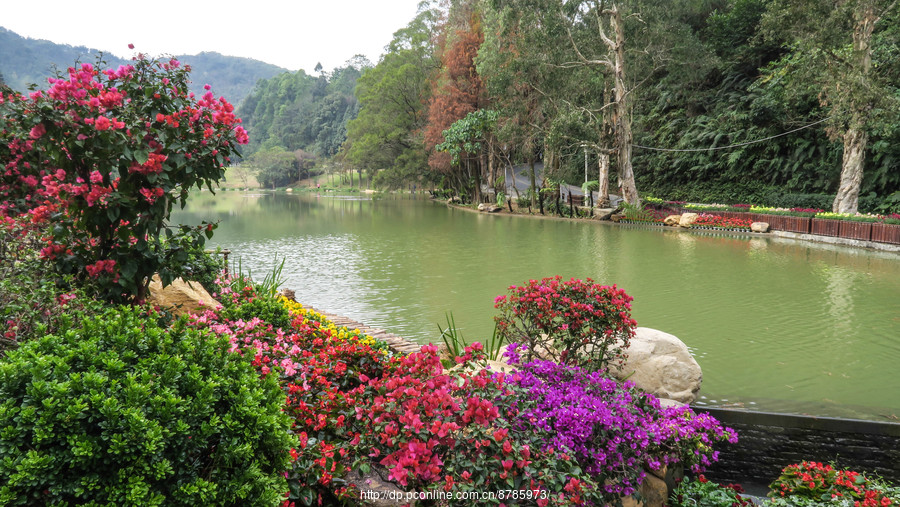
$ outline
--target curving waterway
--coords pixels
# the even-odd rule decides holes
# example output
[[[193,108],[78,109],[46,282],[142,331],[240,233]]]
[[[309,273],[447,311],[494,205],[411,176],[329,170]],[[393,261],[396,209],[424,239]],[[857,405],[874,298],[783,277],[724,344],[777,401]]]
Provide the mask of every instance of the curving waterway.
[[[260,278],[285,258],[283,277],[301,303],[351,318],[421,343],[439,340],[438,324],[445,325],[447,312],[452,312],[458,327],[469,341],[488,339],[493,329],[493,299],[512,285],[556,274],[618,285],[634,298],[632,313],[639,325],[671,332],[688,344],[703,369],[704,381],[699,404],[742,407],[759,410],[900,421],[900,255],[784,239],[696,233],[600,223],[477,214],[411,196],[336,195],[206,192],[191,197],[185,210],[175,213],[174,221],[199,224],[199,220],[221,220],[211,245],[231,249],[233,261]]]

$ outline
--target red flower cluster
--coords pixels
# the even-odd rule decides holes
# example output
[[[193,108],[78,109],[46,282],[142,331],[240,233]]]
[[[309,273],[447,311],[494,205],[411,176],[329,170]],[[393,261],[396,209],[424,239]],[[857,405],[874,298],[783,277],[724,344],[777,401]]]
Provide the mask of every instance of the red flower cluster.
[[[558,362],[578,366],[590,366],[593,370],[605,368],[608,363],[622,361],[637,323],[630,316],[632,298],[616,286],[605,286],[594,283],[592,279],[563,281],[560,276],[539,280],[530,280],[525,286],[509,286],[509,294],[495,299],[495,307],[502,312],[496,319],[499,333],[510,343],[516,343],[526,348],[525,362],[529,361],[539,348]]]
[[[749,230],[753,221],[749,219],[735,218],[727,218],[707,213],[700,213],[693,225],[696,226],[713,227],[729,229],[740,229]]]
[[[782,470],[781,476],[772,483],[770,489],[782,497],[799,496],[815,499],[830,498],[834,499],[842,497],[852,499],[855,507],[886,507],[894,504],[892,499],[879,490],[873,482],[862,474],[854,471],[836,469],[830,465],[817,462],[810,462],[804,461],[798,464],[792,464]]]

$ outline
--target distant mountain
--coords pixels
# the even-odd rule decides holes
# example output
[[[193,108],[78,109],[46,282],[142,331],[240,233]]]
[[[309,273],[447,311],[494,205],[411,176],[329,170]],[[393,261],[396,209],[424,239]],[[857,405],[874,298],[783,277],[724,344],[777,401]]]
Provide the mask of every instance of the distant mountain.
[[[47,88],[46,78],[54,75],[54,64],[62,71],[77,62],[93,63],[102,52],[107,65],[114,68],[130,61],[93,48],[67,45],[23,37],[0,26],[0,75],[5,83],[16,91],[25,92],[30,84],[37,84],[39,88]],[[176,59],[191,66],[192,91],[199,94],[203,92],[203,85],[209,84],[216,96],[223,96],[234,104],[238,104],[250,94],[259,79],[268,79],[289,70],[251,58],[226,56],[215,52],[203,52],[196,55],[175,55]]]

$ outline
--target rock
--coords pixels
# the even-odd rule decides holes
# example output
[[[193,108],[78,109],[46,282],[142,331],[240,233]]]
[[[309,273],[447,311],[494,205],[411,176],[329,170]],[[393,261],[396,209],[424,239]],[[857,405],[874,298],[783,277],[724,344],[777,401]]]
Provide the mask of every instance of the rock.
[[[451,362],[454,360],[454,356],[452,352],[448,348],[446,344],[442,343],[437,346],[437,351],[439,359],[443,361],[445,360]]]
[[[665,398],[659,398],[659,403],[660,401],[661,408],[678,407],[682,407],[687,405],[681,402]]]
[[[698,219],[699,215],[696,213],[685,213],[680,216],[679,224],[678,225],[685,228],[689,227]]]
[[[667,504],[668,496],[668,489],[664,480],[657,477],[652,474],[648,474],[638,488],[642,500],[638,501],[633,497],[629,497],[623,498],[622,507],[662,507]]]
[[[700,389],[702,381],[702,371],[685,344],[673,335],[649,328],[638,327],[627,351],[628,357],[624,365],[610,368],[613,376],[621,380],[629,380],[635,383],[637,387],[660,398],[670,399],[682,403],[689,404],[695,400]]]
[[[604,207],[600,207],[595,210],[594,218],[598,220],[609,220],[611,216],[616,210],[613,208]]]
[[[454,196],[450,198],[447,201],[448,204],[454,204],[461,203],[461,198],[458,196]]]
[[[502,208],[493,204],[486,203],[482,203],[478,205],[478,210],[484,212],[492,213],[500,211]]]
[[[611,221],[615,222],[619,222],[621,220],[625,217],[624,214],[613,213],[609,217]]]
[[[402,505],[414,505],[415,502],[409,503],[406,499],[406,492],[397,485],[382,478],[382,475],[387,476],[387,472],[380,467],[372,466],[369,472],[364,474],[358,471],[351,472],[346,479],[348,483],[356,485],[360,491],[360,501],[359,505],[369,507],[398,507]]]
[[[180,278],[175,279],[171,284],[163,288],[161,278],[156,273],[152,278],[149,288],[150,295],[148,299],[148,304],[169,310],[176,315],[186,315],[192,313],[200,313],[206,308],[215,308],[222,305],[217,301],[197,282],[186,282]]]
[[[664,225],[669,226],[678,226],[680,222],[681,216],[682,215],[668,215],[664,220]]]
[[[753,222],[750,227],[752,232],[764,233],[768,232],[770,225],[765,222]]]
[[[487,360],[486,362],[491,371],[497,372],[510,373],[517,371],[517,368],[505,362],[501,361]]]

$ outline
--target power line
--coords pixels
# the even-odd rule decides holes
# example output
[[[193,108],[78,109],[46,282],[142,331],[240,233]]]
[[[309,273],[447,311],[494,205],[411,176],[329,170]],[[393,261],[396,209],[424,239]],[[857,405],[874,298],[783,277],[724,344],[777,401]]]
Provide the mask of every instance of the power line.
[[[671,152],[699,152],[708,151],[729,149],[763,142],[799,131],[827,121],[830,118],[825,118],[815,122],[789,131],[761,139],[741,143],[718,147],[686,149],[670,149],[644,146],[635,144],[632,144],[632,147],[656,151]]]

